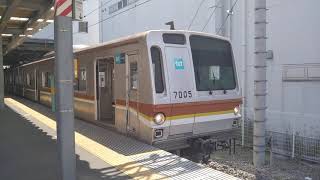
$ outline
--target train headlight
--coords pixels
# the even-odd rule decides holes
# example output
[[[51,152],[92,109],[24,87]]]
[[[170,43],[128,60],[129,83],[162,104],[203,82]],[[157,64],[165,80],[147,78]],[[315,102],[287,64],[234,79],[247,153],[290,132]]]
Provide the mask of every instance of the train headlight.
[[[165,122],[166,118],[164,114],[162,113],[157,113],[154,117],[153,121],[154,119],[154,121],[157,125],[161,125]]]
[[[240,114],[240,108],[238,106],[234,108],[234,113],[236,116]]]

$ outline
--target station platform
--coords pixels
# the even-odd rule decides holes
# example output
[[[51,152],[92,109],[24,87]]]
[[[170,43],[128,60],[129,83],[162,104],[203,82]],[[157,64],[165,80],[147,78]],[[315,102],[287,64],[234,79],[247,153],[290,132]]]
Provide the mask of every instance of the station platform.
[[[79,180],[94,179],[169,179],[196,179],[200,180],[211,179],[237,179],[237,178],[193,162],[186,159],[143,143],[129,137],[122,135],[107,128],[100,127],[87,122],[75,119],[75,139],[77,158],[77,177]],[[27,100],[15,97],[5,97],[6,109],[0,112],[0,138],[1,143],[0,154],[0,159],[2,166],[0,169],[0,177],[4,179],[57,179],[58,170],[56,136],[56,124],[54,114],[47,108],[43,106]]]

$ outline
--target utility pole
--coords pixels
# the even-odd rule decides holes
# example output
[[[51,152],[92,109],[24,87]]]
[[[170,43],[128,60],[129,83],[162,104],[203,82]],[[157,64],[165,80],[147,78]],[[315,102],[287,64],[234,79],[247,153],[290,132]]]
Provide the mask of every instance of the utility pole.
[[[54,27],[55,31],[55,72],[56,102],[57,136],[59,160],[60,174],[60,179],[65,180],[76,180],[76,163],[75,148],[74,125],[74,112],[73,99],[74,95],[73,82],[73,46],[72,12],[72,7],[73,3],[72,0],[56,0],[55,9],[56,10]]]
[[[255,0],[255,61],[254,65],[255,69],[254,90],[254,117],[253,150],[253,162],[255,167],[262,167],[265,163],[265,151],[266,121],[266,108],[267,110],[266,102],[267,88],[266,67],[267,69],[266,62],[266,38],[267,40],[266,33],[266,10],[267,12],[266,5],[266,0]]]
[[[4,108],[4,76],[3,61],[3,57],[2,42],[2,38],[0,34],[0,110]]]

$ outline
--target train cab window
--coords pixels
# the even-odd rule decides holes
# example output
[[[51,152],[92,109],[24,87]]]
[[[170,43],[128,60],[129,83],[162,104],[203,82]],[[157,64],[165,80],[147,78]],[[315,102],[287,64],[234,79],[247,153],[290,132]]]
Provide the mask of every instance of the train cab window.
[[[151,54],[153,69],[154,77],[155,87],[156,93],[163,93],[164,91],[163,74],[162,57],[161,49],[157,47],[151,47]]]
[[[138,67],[137,62],[132,62],[134,63],[130,63],[130,86],[132,90],[137,90],[138,88]]]
[[[224,90],[232,90],[236,88],[236,84],[235,75],[232,52],[231,46],[229,42],[223,40],[201,36],[194,35],[190,37],[190,42],[193,60],[194,70],[195,71],[196,87],[198,91]]]

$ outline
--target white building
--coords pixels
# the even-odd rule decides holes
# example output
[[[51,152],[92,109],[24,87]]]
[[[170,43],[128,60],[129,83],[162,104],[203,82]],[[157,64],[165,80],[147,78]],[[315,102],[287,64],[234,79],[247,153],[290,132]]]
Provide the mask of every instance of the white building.
[[[105,5],[101,12],[101,40],[106,41],[123,36],[152,29],[169,29],[169,25],[165,25],[167,22],[174,21],[176,29],[187,29],[199,31],[215,32],[214,15],[212,12],[215,8],[215,4],[214,0],[208,0],[201,2],[203,0],[125,0],[101,0],[101,3]],[[208,17],[212,14],[211,18]],[[198,6],[200,2],[201,6]],[[219,9],[215,10],[219,12]],[[198,9],[198,13],[196,13]]]
[[[269,9],[267,19],[268,23],[267,28],[267,48],[273,52],[273,58],[269,59],[267,63],[268,92],[267,99],[267,127],[269,131],[293,134],[305,137],[312,137],[320,140],[320,112],[318,109],[320,105],[320,54],[318,42],[320,41],[320,37],[318,34],[320,31],[320,14],[316,9],[320,5],[320,1],[314,0],[301,1],[297,0],[268,0],[267,5]],[[232,21],[232,41],[234,46],[235,56],[238,62],[238,69],[242,71],[243,90],[246,98],[246,117],[253,120],[253,106],[254,88],[253,84],[254,74],[254,6],[254,1],[239,1],[235,9]]]

